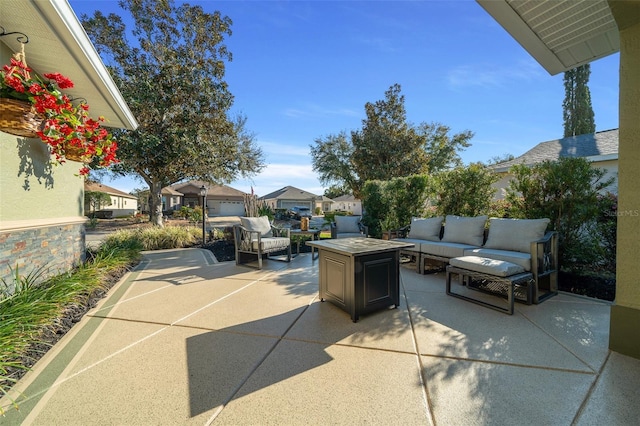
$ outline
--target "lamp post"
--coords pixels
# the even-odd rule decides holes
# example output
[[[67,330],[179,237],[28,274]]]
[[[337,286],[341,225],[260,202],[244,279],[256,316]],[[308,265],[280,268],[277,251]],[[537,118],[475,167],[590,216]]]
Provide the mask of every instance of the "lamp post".
[[[203,246],[205,245],[206,241],[206,214],[207,216],[206,209],[206,202],[207,188],[203,185],[202,185],[199,193],[202,198],[202,216],[203,214],[202,223],[202,234]]]

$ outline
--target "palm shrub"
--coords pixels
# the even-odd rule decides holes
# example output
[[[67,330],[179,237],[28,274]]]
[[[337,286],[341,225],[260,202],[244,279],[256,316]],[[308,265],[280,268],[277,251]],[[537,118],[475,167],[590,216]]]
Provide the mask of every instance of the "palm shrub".
[[[589,162],[582,158],[572,158],[566,157],[556,161],[545,161],[534,166],[518,165],[512,167],[510,171],[514,176],[507,190],[507,199],[512,205],[512,217],[529,218],[550,218],[550,228],[559,232],[559,260],[561,267],[568,270],[577,269],[584,265],[590,265],[601,263],[605,255],[601,235],[598,229],[598,219],[602,213],[601,195],[614,179],[603,179],[606,173],[603,169],[592,168]]]

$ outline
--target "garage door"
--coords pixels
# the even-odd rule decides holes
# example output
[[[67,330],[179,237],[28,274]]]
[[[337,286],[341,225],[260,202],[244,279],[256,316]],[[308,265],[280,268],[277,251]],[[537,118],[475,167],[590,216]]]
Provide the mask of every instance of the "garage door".
[[[223,216],[243,216],[245,212],[244,211],[244,203],[239,201],[221,201],[219,210],[218,215]]]

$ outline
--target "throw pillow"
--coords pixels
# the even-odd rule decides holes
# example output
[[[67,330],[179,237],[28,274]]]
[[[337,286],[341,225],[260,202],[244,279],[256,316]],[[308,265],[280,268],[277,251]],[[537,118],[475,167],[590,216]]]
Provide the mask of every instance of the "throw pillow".
[[[456,243],[478,246],[482,246],[484,235],[484,229],[488,216],[466,217],[458,217],[460,216],[446,215],[444,233],[442,241]]]
[[[412,220],[408,238],[432,241],[440,241],[440,233],[444,217],[435,217],[433,218],[415,218]]]
[[[260,232],[261,237],[272,237],[272,232],[271,227],[268,216],[262,216],[260,217],[241,217],[241,225],[248,230]]]
[[[359,225],[360,220],[360,216],[339,216],[339,215],[334,218],[335,219],[336,227],[338,233],[359,233],[360,231]]]
[[[526,253],[530,253],[530,243],[543,238],[550,219],[546,218],[542,219],[510,219],[492,218],[490,221],[489,234],[484,247],[489,248],[517,251]]]

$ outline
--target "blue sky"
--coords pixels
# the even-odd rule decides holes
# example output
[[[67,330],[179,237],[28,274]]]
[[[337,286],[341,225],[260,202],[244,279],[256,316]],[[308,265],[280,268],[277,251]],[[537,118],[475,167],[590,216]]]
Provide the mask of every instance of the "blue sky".
[[[235,189],[264,195],[288,184],[321,195],[324,190],[312,169],[309,146],[318,138],[361,128],[365,103],[383,99],[385,91],[396,82],[401,85],[409,122],[439,122],[450,127],[453,133],[470,130],[475,133],[470,147],[460,153],[464,163],[483,161],[506,154],[520,155],[540,142],[560,138],[563,132],[562,101],[564,96],[563,75],[551,76],[473,0],[449,1],[190,1],[211,12],[217,10],[233,19],[232,36],[225,41],[234,58],[227,64],[226,79],[235,98],[233,110],[248,116],[247,127],[256,134],[256,142],[264,151],[267,168],[254,178],[230,183]],[[619,58],[618,54],[591,63],[590,87],[597,131],[618,128],[618,81]],[[78,16],[98,9],[105,13],[114,12],[126,17],[115,0],[69,0]],[[127,178],[115,180],[105,179],[104,183],[125,191],[145,187],[141,181]]]

